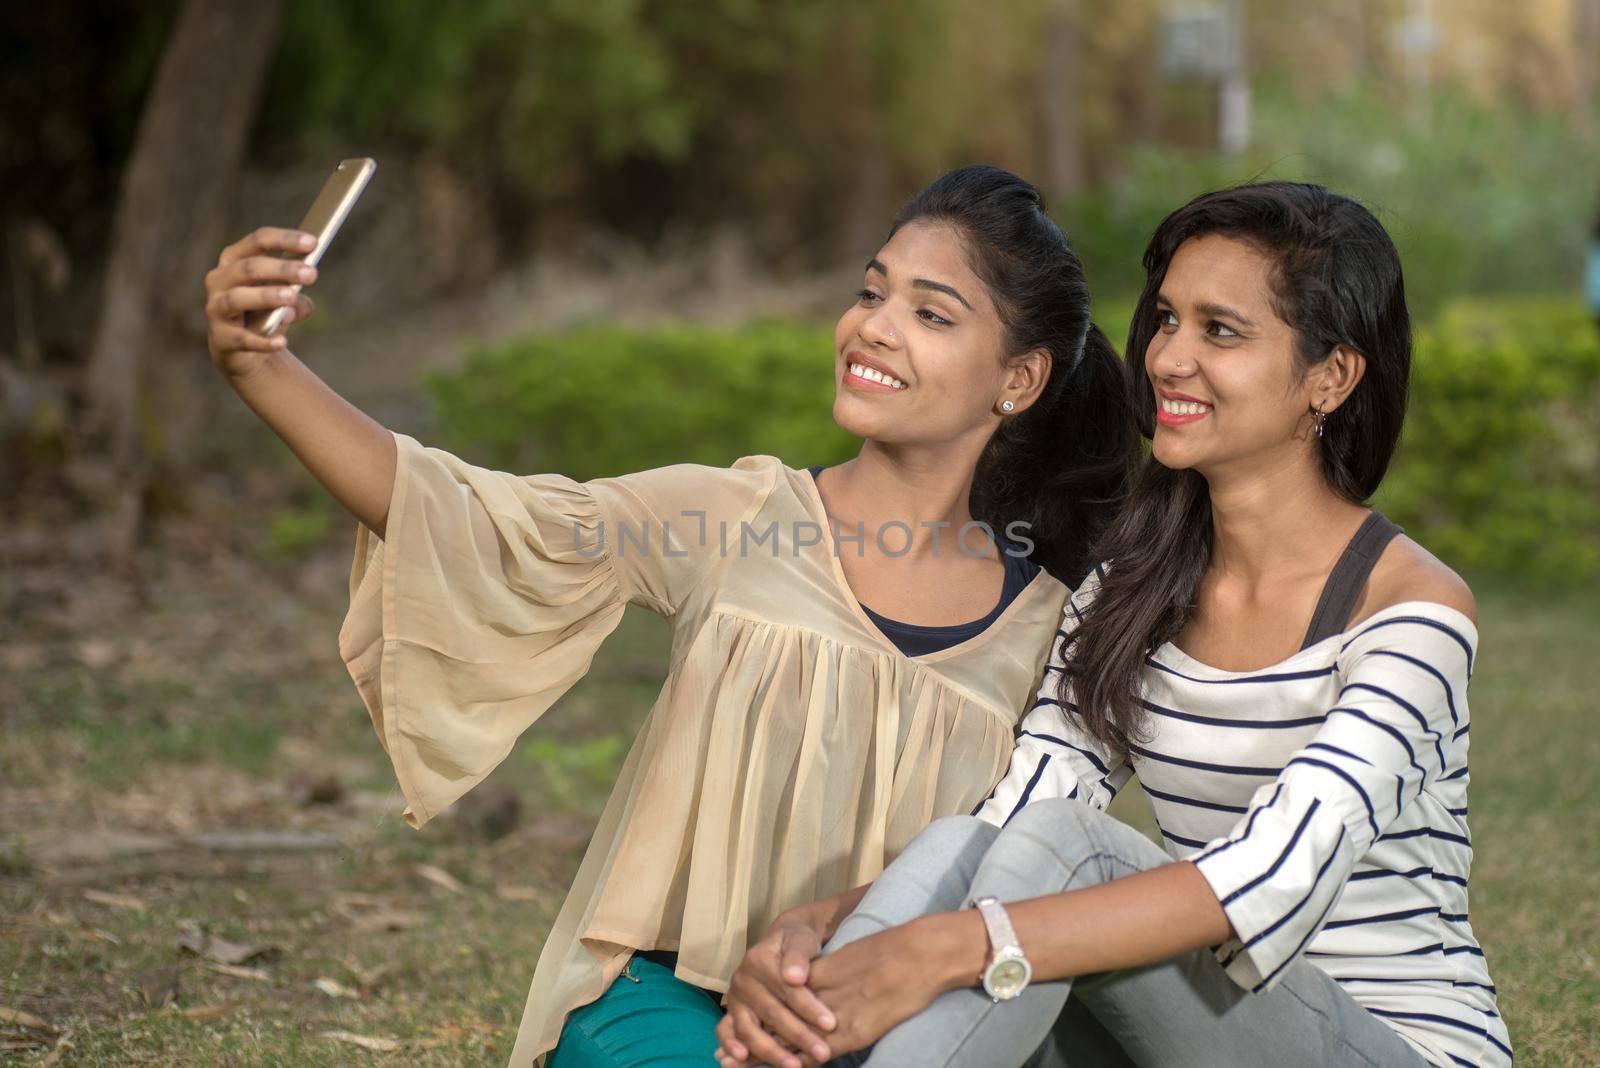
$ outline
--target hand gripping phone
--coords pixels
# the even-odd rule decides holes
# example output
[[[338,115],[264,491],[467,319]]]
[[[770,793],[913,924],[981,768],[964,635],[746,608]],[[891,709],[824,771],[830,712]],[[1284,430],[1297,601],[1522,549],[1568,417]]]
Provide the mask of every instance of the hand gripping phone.
[[[340,162],[329,177],[300,224],[299,229],[316,237],[315,246],[303,256],[293,257],[309,266],[317,265],[373,175],[376,167],[375,161],[369,158],[354,158]],[[265,336],[273,336],[282,326],[291,306],[282,306],[274,309],[253,311],[245,316],[245,326]],[[292,288],[297,294],[302,286],[293,284]]]

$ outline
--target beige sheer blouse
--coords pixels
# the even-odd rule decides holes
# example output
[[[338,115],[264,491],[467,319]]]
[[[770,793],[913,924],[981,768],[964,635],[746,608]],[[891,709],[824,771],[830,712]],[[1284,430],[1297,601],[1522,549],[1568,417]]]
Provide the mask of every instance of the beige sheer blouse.
[[[631,749],[538,963],[511,1062],[527,1066],[556,1043],[568,1012],[599,997],[636,949],[676,950],[680,979],[722,991],[750,941],[782,910],[869,882],[931,819],[973,809],[1007,768],[1014,728],[1043,670],[1068,590],[1042,571],[983,634],[940,652],[907,658],[867,618],[845,582],[829,521],[810,475],[766,456],[746,457],[727,469],[685,464],[583,483],[558,475],[519,476],[486,470],[397,434],[398,463],[384,540],[359,527],[340,650],[399,780],[410,825],[421,826],[488,775],[528,727],[587,671],[596,650],[632,602],[672,619],[674,632],[668,679]]]

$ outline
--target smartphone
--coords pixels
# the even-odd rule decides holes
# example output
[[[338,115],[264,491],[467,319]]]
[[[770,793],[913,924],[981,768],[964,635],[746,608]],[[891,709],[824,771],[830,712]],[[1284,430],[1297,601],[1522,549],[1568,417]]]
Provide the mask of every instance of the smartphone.
[[[329,177],[300,224],[299,229],[314,236],[317,242],[310,251],[302,256],[290,257],[311,266],[318,264],[375,171],[375,161],[369,158],[354,158],[340,162]],[[253,311],[245,316],[245,326],[265,336],[272,336],[281,328],[289,310],[289,305],[273,309]],[[292,289],[298,293],[300,285],[292,285]]]

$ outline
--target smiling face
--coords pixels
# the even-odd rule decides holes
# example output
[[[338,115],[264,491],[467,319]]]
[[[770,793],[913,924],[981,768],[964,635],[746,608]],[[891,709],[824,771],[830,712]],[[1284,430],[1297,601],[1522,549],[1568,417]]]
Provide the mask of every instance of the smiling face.
[[[934,222],[912,222],[900,228],[867,265],[863,287],[855,304],[842,315],[835,330],[836,396],[833,415],[841,427],[859,437],[892,444],[940,444],[971,436],[985,441],[998,424],[997,405],[1011,398],[1018,414],[1032,401],[1048,372],[1048,357],[1030,357],[1034,370],[1026,371],[1029,362],[1004,359],[1004,328],[987,288],[968,265],[965,242],[955,228]]]
[[[1315,441],[1308,412],[1319,404],[1330,412],[1349,389],[1330,390],[1327,376],[1305,368],[1296,352],[1296,332],[1276,313],[1270,282],[1274,262],[1249,242],[1210,234],[1184,242],[1170,260],[1157,300],[1160,324],[1145,350],[1144,366],[1155,395],[1157,425],[1152,448],[1157,459],[1167,468],[1196,470],[1208,477],[1231,468],[1297,458],[1314,459]]]

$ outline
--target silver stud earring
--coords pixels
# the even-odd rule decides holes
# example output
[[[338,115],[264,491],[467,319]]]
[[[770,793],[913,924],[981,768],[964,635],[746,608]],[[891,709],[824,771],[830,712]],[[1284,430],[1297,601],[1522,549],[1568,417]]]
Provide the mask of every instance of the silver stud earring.
[[[1000,406],[1002,411],[1009,414],[1015,407],[1014,403],[1010,400],[1004,400]]]

